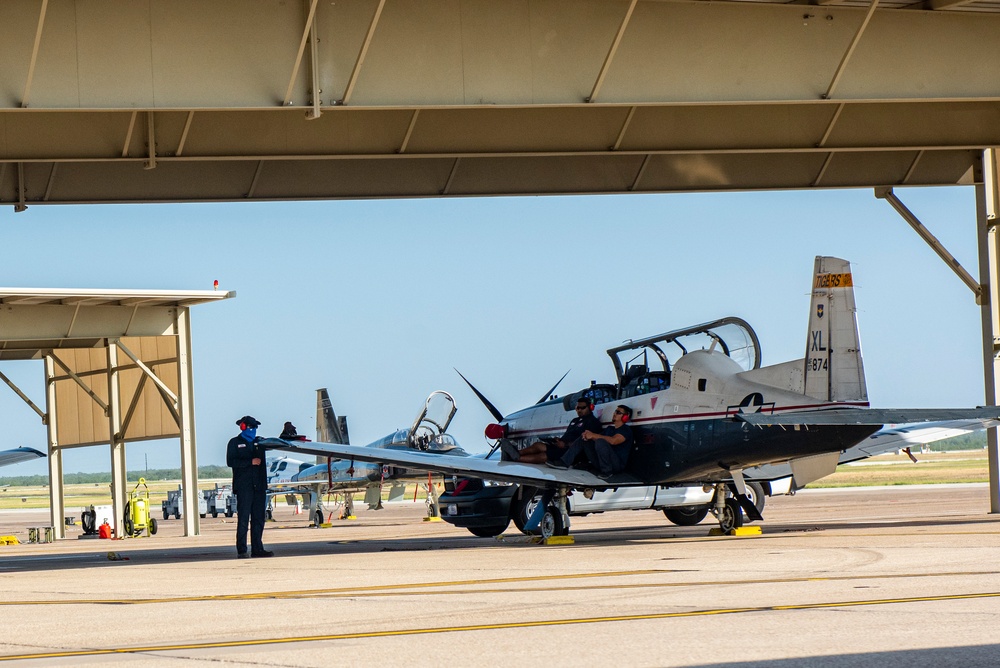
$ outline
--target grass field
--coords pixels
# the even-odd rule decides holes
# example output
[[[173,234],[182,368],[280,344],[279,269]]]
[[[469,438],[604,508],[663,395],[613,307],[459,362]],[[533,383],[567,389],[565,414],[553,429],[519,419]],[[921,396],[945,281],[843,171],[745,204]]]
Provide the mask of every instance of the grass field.
[[[892,454],[882,455],[851,464],[839,466],[835,473],[808,486],[813,487],[838,487],[957,483],[988,482],[988,461],[986,449],[963,451],[935,452],[915,455],[919,461],[915,464],[904,454]]]
[[[842,487],[983,482],[988,482],[988,463],[986,450],[972,450],[916,454],[919,463],[913,464],[905,454],[892,454],[873,457],[858,463],[840,466],[834,474],[808,485],[812,487]],[[91,505],[108,505],[112,502],[108,483],[89,484],[67,485],[65,501],[66,514],[71,515],[79,509]],[[23,508],[47,508],[49,504],[48,486],[0,488],[0,509]],[[158,481],[149,483],[151,508],[156,512],[169,491],[178,488],[178,481]],[[216,482],[228,484],[228,480],[200,480],[200,489],[212,489]],[[412,499],[414,494],[409,489],[404,498]],[[134,483],[127,489],[132,490]],[[389,492],[387,487],[384,496]]]

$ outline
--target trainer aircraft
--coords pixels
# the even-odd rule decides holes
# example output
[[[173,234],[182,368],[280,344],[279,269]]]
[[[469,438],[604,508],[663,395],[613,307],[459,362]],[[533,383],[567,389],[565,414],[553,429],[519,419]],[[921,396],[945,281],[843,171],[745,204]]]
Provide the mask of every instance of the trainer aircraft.
[[[870,407],[858,330],[853,279],[849,262],[835,257],[817,257],[810,286],[811,296],[803,357],[783,363],[762,367],[758,337],[747,321],[733,316],[632,341],[608,350],[616,376],[616,383],[596,384],[560,398],[544,401],[505,416],[484,400],[498,422],[487,427],[487,437],[520,445],[563,434],[579,398],[589,399],[602,423],[609,424],[618,404],[631,408],[634,439],[625,470],[606,479],[582,469],[558,470],[535,464],[470,457],[444,457],[412,449],[390,452],[333,443],[298,443],[266,438],[266,447],[528,485],[548,491],[531,523],[539,523],[543,535],[565,535],[570,527],[565,496],[572,490],[595,490],[639,485],[700,486],[714,490],[713,506],[723,532],[741,525],[744,513],[753,520],[761,517],[746,495],[746,479],[769,480],[790,470],[797,488],[834,471],[841,453],[864,441],[887,424],[1000,418],[998,407],[966,409],[879,409]]]
[[[470,457],[446,431],[457,411],[454,399],[445,391],[436,391],[430,394],[409,429],[400,429],[363,447],[371,457],[340,457],[312,447],[318,444],[303,440],[281,441],[294,444],[297,452],[320,455],[324,462],[308,466],[299,459],[284,457],[269,461],[268,489],[270,495],[301,496],[305,498],[310,517],[319,525],[326,519],[321,499],[325,494],[343,493],[345,497],[343,517],[353,516],[353,493],[366,492],[366,502],[375,507],[380,506],[383,484],[391,483],[390,499],[403,494],[403,482],[428,483],[428,469],[402,466],[391,461],[391,453],[408,451]],[[316,429],[318,441],[348,446],[349,440],[346,418],[335,414],[327,389],[317,389]],[[267,439],[267,444],[272,447],[271,441],[276,439]]]

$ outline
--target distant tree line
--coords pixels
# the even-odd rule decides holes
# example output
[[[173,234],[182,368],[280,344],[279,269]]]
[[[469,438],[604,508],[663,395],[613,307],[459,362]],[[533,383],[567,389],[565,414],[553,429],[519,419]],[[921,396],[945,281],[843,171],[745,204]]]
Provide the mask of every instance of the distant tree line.
[[[127,481],[136,483],[140,477],[144,478],[148,481],[179,480],[181,476],[181,469],[156,469],[127,472]],[[111,484],[111,472],[99,472],[97,473],[73,473],[64,475],[64,484],[97,484],[104,483]],[[7,486],[43,486],[49,483],[48,475],[31,475],[24,476],[0,477],[0,485]],[[198,467],[198,477],[207,479],[232,477],[231,469],[225,466],[212,465]]]

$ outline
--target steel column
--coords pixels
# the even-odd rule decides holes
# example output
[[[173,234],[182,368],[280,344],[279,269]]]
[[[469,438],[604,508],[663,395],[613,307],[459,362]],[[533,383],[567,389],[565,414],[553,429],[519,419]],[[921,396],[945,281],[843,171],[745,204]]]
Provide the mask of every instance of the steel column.
[[[185,511],[183,516],[185,536],[200,535],[200,517],[198,511],[198,470],[196,444],[193,386],[193,373],[191,351],[190,309],[182,307],[178,307],[176,317],[178,360],[178,406],[180,421],[180,438],[181,474]]]
[[[998,174],[996,149],[988,149],[983,152],[983,185],[976,185],[977,233],[979,244],[980,279],[983,289],[981,309],[985,391],[985,405],[997,405],[998,390],[997,381],[1000,377],[1000,279],[1000,242],[997,226],[997,212]],[[1000,513],[1000,451],[997,428],[987,429],[987,448],[989,464],[989,479],[990,513]]]
[[[65,512],[63,465],[62,452],[58,443],[58,426],[55,418],[56,412],[56,398],[55,383],[52,379],[55,375],[55,368],[51,356],[46,356],[44,362],[45,367],[46,407],[46,415],[42,417],[47,427],[50,509],[50,519],[56,539],[65,539],[65,527],[63,519]]]
[[[109,340],[107,346],[108,417],[110,454],[111,458],[111,489],[113,512],[113,526],[116,538],[123,535],[123,521],[126,498],[127,473],[125,451],[125,443],[121,433],[121,417],[120,394],[117,347]]]

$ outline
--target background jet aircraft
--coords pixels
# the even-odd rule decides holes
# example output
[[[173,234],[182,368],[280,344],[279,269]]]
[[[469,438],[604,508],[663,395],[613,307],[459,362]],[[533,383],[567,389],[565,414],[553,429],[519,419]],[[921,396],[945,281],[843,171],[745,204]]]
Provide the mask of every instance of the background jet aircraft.
[[[300,444],[271,439],[268,447],[386,463],[465,476],[527,484],[553,491],[540,517],[543,535],[566,534],[570,523],[565,501],[568,490],[650,485],[714,485],[717,515],[724,532],[741,525],[744,511],[755,520],[760,515],[746,497],[744,470],[766,465],[787,464],[798,487],[834,471],[841,453],[875,433],[886,423],[925,422],[958,419],[1000,419],[999,409],[870,409],[858,331],[852,273],[848,261],[830,257],[816,257],[804,357],[762,368],[759,342],[753,329],[742,319],[731,317],[635,341],[608,350],[617,375],[616,384],[595,385],[560,399],[543,402],[504,417],[492,409],[499,422],[487,432],[520,444],[561,434],[571,419],[571,410],[578,398],[589,398],[596,407],[594,413],[607,424],[617,403],[632,408],[635,443],[625,470],[606,481],[583,469],[553,470],[538,465],[473,458],[436,457],[412,450],[377,458],[360,447],[322,443]],[[651,371],[650,361],[661,368]]]
[[[454,400],[448,392],[436,391],[430,395],[409,429],[398,430],[364,447],[371,458],[327,457],[325,453],[308,451],[309,442],[295,441],[299,451],[317,454],[323,461],[314,465],[307,465],[297,458],[281,457],[270,461],[268,482],[270,495],[300,495],[306,498],[310,518],[321,525],[326,517],[321,502],[323,495],[337,493],[345,494],[344,517],[353,515],[353,494],[363,491],[370,506],[376,507],[380,504],[383,484],[389,481],[393,486],[390,497],[397,491],[401,497],[404,482],[428,483],[427,469],[411,469],[388,462],[383,466],[381,455],[370,450],[401,451],[415,451],[462,457],[469,456],[446,431],[457,411]],[[346,418],[336,416],[326,388],[317,390],[316,432],[318,440],[347,445],[349,439]]]
[[[47,456],[44,453],[29,447],[22,447],[0,452],[0,466],[6,466]]]

